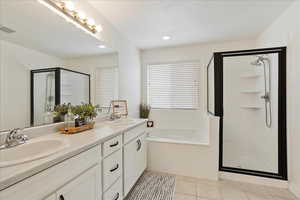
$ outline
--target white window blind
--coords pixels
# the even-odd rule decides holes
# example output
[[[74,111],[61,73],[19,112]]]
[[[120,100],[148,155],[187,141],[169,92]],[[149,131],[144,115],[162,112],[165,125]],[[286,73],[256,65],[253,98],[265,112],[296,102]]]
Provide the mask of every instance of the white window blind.
[[[110,105],[111,100],[118,99],[118,68],[116,67],[109,67],[105,68],[98,68],[96,71],[96,104],[100,105],[102,107],[109,107]]]
[[[147,69],[147,89],[148,101],[149,105],[153,108],[176,108],[195,109],[199,107],[199,93],[200,71],[200,67],[199,63],[177,63],[175,64],[169,64],[149,65]]]

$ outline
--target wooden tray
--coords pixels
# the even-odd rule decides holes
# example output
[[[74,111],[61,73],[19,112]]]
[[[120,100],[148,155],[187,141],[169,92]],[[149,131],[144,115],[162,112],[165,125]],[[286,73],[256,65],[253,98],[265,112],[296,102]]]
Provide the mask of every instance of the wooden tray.
[[[93,123],[89,123],[89,124],[78,127],[66,128],[62,128],[58,129],[60,130],[62,134],[74,134],[84,131],[91,129],[95,128],[94,127],[95,122],[91,122]]]

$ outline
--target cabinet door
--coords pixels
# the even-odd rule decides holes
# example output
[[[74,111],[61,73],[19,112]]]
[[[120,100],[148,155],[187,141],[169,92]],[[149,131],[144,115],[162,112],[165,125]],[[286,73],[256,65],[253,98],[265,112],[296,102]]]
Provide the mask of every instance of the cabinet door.
[[[147,159],[146,155],[147,151],[146,134],[143,135],[135,139],[124,146],[124,196],[126,196],[138,179],[142,173],[146,168],[147,163]]]
[[[138,158],[137,164],[138,162],[137,170],[138,176],[137,180],[139,178],[147,167],[147,139],[146,141],[147,134],[144,134],[139,138],[141,142],[140,149],[138,152],[138,155],[137,160]]]
[[[100,186],[101,188],[100,181],[100,165],[98,164],[81,175],[57,191],[57,200],[100,200],[101,194]]]

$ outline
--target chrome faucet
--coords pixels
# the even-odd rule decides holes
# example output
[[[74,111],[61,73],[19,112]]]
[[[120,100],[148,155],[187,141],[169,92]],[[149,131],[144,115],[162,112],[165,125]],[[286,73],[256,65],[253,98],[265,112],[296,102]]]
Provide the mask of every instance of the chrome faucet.
[[[112,120],[120,119],[122,117],[119,113],[113,112],[110,114],[110,118],[109,116],[110,120],[111,120],[114,121]],[[112,108],[112,102],[111,102],[108,108],[108,110],[107,114],[109,114]]]
[[[28,141],[28,136],[24,134],[20,134],[21,129],[19,128],[15,128],[11,130],[10,130],[6,137],[5,142],[3,145],[0,145],[0,150],[13,147],[26,143],[27,139]]]
[[[120,117],[122,116],[118,113],[113,113],[115,112],[111,113],[110,118],[110,120],[114,120],[122,118]]]

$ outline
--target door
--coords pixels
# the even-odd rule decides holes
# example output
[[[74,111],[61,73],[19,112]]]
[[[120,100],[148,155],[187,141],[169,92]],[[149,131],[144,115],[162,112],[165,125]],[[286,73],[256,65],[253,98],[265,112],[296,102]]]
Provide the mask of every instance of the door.
[[[227,52],[214,53],[215,102],[214,111],[220,118],[220,171],[223,171],[253,175],[281,179],[287,179],[287,161],[286,138],[286,48],[281,48],[261,49]]]
[[[144,134],[139,137],[126,144],[124,148],[124,196],[126,196],[138,179],[146,168],[147,162],[147,149],[146,134]]]
[[[85,172],[81,175],[57,191],[57,200],[99,200],[101,199],[100,178],[100,169],[99,165],[97,165]]]

